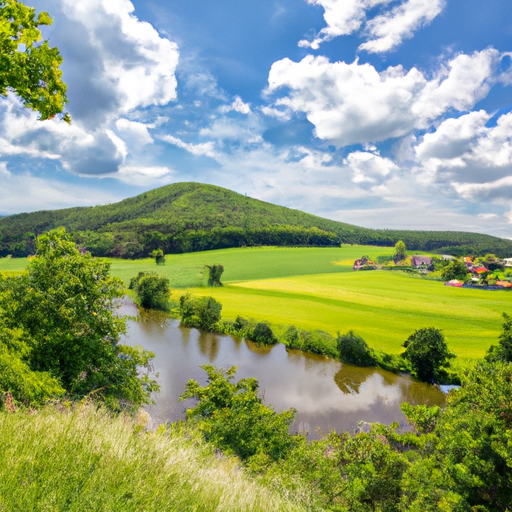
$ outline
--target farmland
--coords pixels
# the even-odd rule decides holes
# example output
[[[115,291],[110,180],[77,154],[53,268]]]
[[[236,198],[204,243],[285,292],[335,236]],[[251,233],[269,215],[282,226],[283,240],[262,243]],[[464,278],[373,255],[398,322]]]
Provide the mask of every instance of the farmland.
[[[423,327],[433,326],[443,330],[450,348],[460,357],[469,358],[482,357],[491,343],[495,343],[501,330],[501,312],[512,310],[512,294],[505,291],[492,292],[488,291],[445,287],[442,282],[426,280],[400,272],[375,271],[371,272],[352,272],[352,262],[364,254],[373,258],[379,255],[392,253],[392,248],[344,245],[340,248],[244,248],[209,251],[167,256],[166,265],[157,267],[152,259],[136,260],[112,259],[112,274],[119,277],[126,283],[140,271],[157,271],[170,279],[174,300],[178,299],[185,289],[196,295],[211,295],[223,304],[223,319],[234,320],[237,315],[252,319],[269,321],[278,330],[292,324],[300,328],[324,330],[332,334],[353,329],[373,347],[391,353],[400,353],[402,343],[413,330]],[[215,263],[224,265],[225,271],[222,277],[223,287],[210,289],[204,286],[203,266]],[[26,259],[1,259],[0,270],[19,271],[25,267]]]

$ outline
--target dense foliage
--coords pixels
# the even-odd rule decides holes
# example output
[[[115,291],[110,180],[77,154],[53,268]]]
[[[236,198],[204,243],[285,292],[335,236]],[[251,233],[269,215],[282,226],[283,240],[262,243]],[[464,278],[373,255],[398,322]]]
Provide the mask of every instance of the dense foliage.
[[[428,328],[422,328],[411,334],[403,344],[406,349],[402,356],[410,362],[413,374],[417,376],[420,380],[427,382],[437,382],[447,375],[445,369],[450,366],[449,360],[455,356],[448,349],[444,336],[440,330],[432,327]]]
[[[355,435],[348,432],[335,432],[308,443],[305,438],[288,434],[282,425],[293,420],[293,411],[287,411],[282,419],[256,397],[257,383],[254,379],[245,379],[233,384],[234,368],[225,371],[206,366],[209,377],[207,386],[203,387],[193,380],[189,382],[184,398],[196,398],[198,404],[187,412],[189,422],[197,427],[204,437],[224,452],[238,454],[251,470],[259,473],[264,482],[286,495],[300,496],[310,509],[355,512],[386,511],[392,512],[421,511],[432,512],[505,511],[512,501],[512,466],[510,452],[512,417],[512,364],[491,364],[482,362],[467,374],[461,388],[450,393],[444,412],[438,407],[402,405],[402,409],[410,424],[410,429],[403,431],[397,425],[363,424]]]
[[[224,270],[223,265],[216,264],[212,265],[205,265],[205,269],[207,273],[208,278],[207,279],[207,283],[209,287],[213,287],[222,286],[221,279],[222,274]]]
[[[285,456],[293,445],[294,440],[287,430],[295,417],[292,409],[277,414],[270,406],[265,406],[258,392],[258,382],[255,378],[243,379],[233,382],[237,367],[232,367],[226,370],[216,368],[210,365],[202,365],[208,376],[207,386],[200,386],[197,381],[191,380],[187,383],[185,392],[180,399],[194,398],[198,401],[195,406],[187,410],[187,419],[194,424],[207,440],[228,454],[234,454],[246,461],[256,457],[259,463],[277,460]]]
[[[146,375],[139,376],[140,368],[149,368],[152,354],[141,349],[119,344],[120,335],[125,329],[125,320],[115,314],[117,299],[122,296],[122,282],[109,276],[109,264],[80,253],[61,227],[38,238],[36,256],[30,263],[26,273],[20,276],[0,279],[0,364],[2,368],[0,380],[0,393],[11,392],[16,400],[26,403],[41,403],[51,397],[65,393],[74,397],[82,397],[92,393],[113,408],[138,406],[149,401],[150,391],[157,389],[156,383]]]
[[[9,91],[14,91],[25,106],[39,112],[41,120],[48,119],[62,112],[66,101],[66,84],[61,80],[62,73],[59,67],[62,62],[62,58],[57,48],[50,47],[47,40],[41,41],[42,37],[39,26],[51,25],[52,20],[46,12],[42,12],[37,15],[34,8],[28,7],[16,0],[0,0],[0,95],[6,96]],[[71,118],[66,114],[63,118],[69,122]]]
[[[216,324],[220,321],[221,315],[222,305],[212,297],[202,297],[196,298],[187,293],[187,294],[181,296],[179,305],[180,313],[184,325],[192,327],[197,327],[209,331],[214,330]]]
[[[131,279],[129,288],[136,292],[136,302],[142,307],[148,309],[154,309],[164,311],[169,311],[170,307],[169,300],[171,293],[169,286],[169,279],[155,272],[139,272],[138,276]]]
[[[352,330],[343,335],[338,334],[337,341],[339,357],[341,361],[360,366],[372,366],[376,365],[376,359],[373,352],[368,346],[365,340],[360,336],[356,334]]]
[[[299,211],[256,200],[216,186],[193,183],[176,183],[109,205],[19,214],[0,219],[0,255],[26,256],[33,253],[35,236],[62,225],[74,234],[75,241],[97,256],[111,256],[129,258],[146,257],[159,248],[166,254],[246,246],[268,245],[289,246],[335,246],[343,243],[391,246],[402,240],[409,249],[445,253],[484,255],[491,252],[503,257],[512,255],[512,242],[491,236],[472,233],[373,230],[325,219]]]

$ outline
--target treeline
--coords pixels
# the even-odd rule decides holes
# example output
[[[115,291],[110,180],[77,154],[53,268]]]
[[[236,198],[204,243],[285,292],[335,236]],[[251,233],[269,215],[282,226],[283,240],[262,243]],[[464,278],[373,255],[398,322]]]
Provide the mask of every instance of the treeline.
[[[421,381],[460,384],[460,377],[450,370],[450,360],[456,356],[449,352],[447,344],[441,331],[433,327],[420,329],[411,334],[402,346],[407,348],[402,355],[390,354],[370,348],[364,339],[351,330],[343,335],[339,333],[335,336],[321,330],[303,330],[290,325],[282,334],[277,334],[267,322],[249,320],[239,316],[233,321],[221,319],[222,304],[211,296],[195,297],[187,293],[180,297],[178,310],[183,324],[188,327],[194,327],[207,331],[244,338],[262,345],[273,345],[280,342],[289,348],[338,360],[342,362],[364,367],[379,367],[392,372],[409,372]],[[142,272],[133,282],[140,278],[150,280],[156,284],[162,278],[155,273],[144,277]],[[165,307],[155,307],[166,311]],[[158,297],[165,297],[162,292]]]
[[[374,230],[323,218],[300,211],[253,199],[220,187],[195,183],[178,183],[149,191],[110,205],[19,214],[0,219],[0,256],[10,255],[18,257],[34,254],[36,236],[63,225],[85,249],[98,256],[111,256],[127,258],[147,257],[152,250],[161,249],[168,253],[176,253],[255,245],[304,246],[334,246],[342,243],[368,245],[392,246],[399,240],[403,240],[409,249],[440,253],[481,255],[492,253],[500,257],[512,256],[512,241],[474,233],[422,231]]]
[[[489,253],[495,254],[502,258],[512,255],[512,249],[510,240],[503,239],[496,237],[467,232],[439,231],[420,231],[398,230],[378,230],[380,234],[396,241],[401,240],[406,244],[407,248],[419,251],[441,254],[448,254],[456,256],[464,256],[469,255],[482,256]]]

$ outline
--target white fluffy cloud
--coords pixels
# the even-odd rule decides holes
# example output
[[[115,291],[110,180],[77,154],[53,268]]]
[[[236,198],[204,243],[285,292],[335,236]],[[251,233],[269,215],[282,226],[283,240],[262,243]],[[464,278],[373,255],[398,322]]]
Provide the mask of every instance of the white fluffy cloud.
[[[159,34],[149,23],[138,20],[133,14],[134,6],[129,0],[49,0],[55,21],[51,29],[51,42],[58,45],[64,55],[64,77],[68,84],[69,108],[73,118],[72,126],[56,121],[38,122],[36,114],[23,108],[13,96],[0,101],[0,111],[4,112],[0,120],[0,155],[23,155],[34,158],[59,160],[64,169],[80,175],[113,175],[144,146],[154,142],[147,129],[155,126],[127,119],[126,115],[137,119],[137,112],[146,107],[165,105],[176,98],[176,80],[175,73],[179,55],[177,45]],[[36,9],[48,9],[48,4],[38,5],[43,0],[36,0]],[[126,180],[135,173],[125,173],[122,178]]]
[[[415,31],[431,22],[443,9],[445,4],[445,0],[408,0],[381,15],[369,20],[365,28],[370,40],[360,45],[359,49],[374,53],[382,53],[391,50],[397,46],[405,39],[411,38]]]
[[[128,0],[60,0],[59,4],[65,19],[60,21],[57,38],[63,40],[63,52],[74,52],[72,61],[75,75],[71,76],[70,85],[72,95],[74,86],[82,94],[74,96],[80,100],[75,117],[88,119],[92,115],[96,122],[102,113],[104,119],[110,115],[114,116],[142,107],[153,105],[164,105],[176,98],[176,83],[175,73],[179,56],[177,44],[161,36],[149,23],[140,21],[133,15],[134,5]]]
[[[322,6],[324,10],[324,18],[328,27],[323,28],[312,41],[300,40],[299,46],[318,49],[320,44],[342,35],[348,35],[362,29],[369,41],[360,45],[359,49],[374,53],[386,52],[398,46],[403,40],[411,37],[415,31],[431,22],[443,9],[445,5],[445,0],[405,0],[400,5],[390,6],[394,2],[390,0],[306,0],[309,4]],[[367,12],[379,6],[381,7],[380,13],[372,19],[367,20]]]
[[[147,187],[148,186],[161,186],[172,182],[175,172],[170,168],[162,166],[138,166],[122,165],[113,177],[129,184]]]
[[[187,143],[180,139],[171,135],[162,135],[160,139],[173,145],[185,150],[190,153],[197,156],[201,155],[205,155],[211,157],[215,157],[216,154],[214,150],[214,143],[210,141],[203,143],[195,144],[191,143]]]
[[[376,184],[381,182],[392,172],[398,170],[398,166],[388,158],[384,158],[374,153],[357,151],[349,154],[345,160],[345,162],[352,171],[353,175],[352,182],[359,184]]]
[[[298,63],[285,59],[275,62],[270,69],[268,93],[287,87],[290,93],[274,102],[276,106],[284,106],[296,112],[304,112],[310,122],[314,124],[317,136],[339,146],[384,140],[405,135],[415,129],[428,127],[429,122],[451,109],[461,110],[470,108],[487,94],[493,79],[493,71],[500,57],[496,50],[488,49],[469,55],[458,55],[440,68],[435,76],[429,80],[416,68],[407,71],[401,66],[391,67],[379,73],[371,64],[331,62],[325,57],[307,56]]]
[[[435,132],[426,134],[415,149],[418,161],[434,181],[450,183],[458,194],[465,199],[485,201],[512,199],[512,112],[499,117],[494,126],[487,126],[491,116],[484,111],[469,113],[458,118],[445,120]]]

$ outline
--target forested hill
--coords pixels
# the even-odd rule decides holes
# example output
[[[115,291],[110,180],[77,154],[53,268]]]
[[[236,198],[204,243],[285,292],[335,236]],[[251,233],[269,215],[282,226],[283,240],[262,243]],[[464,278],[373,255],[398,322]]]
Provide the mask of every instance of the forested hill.
[[[408,248],[451,253],[495,253],[501,256],[512,256],[512,241],[473,233],[374,230],[334,221],[247,197],[220,187],[195,183],[177,183],[149,191],[140,195],[109,205],[27,213],[0,218],[0,255],[24,256],[33,252],[34,237],[50,229],[63,225],[73,233],[78,243],[83,245],[95,255],[129,257],[147,256],[153,249],[161,248],[168,253],[184,252],[247,245],[336,245],[342,243],[392,245],[402,238]]]

